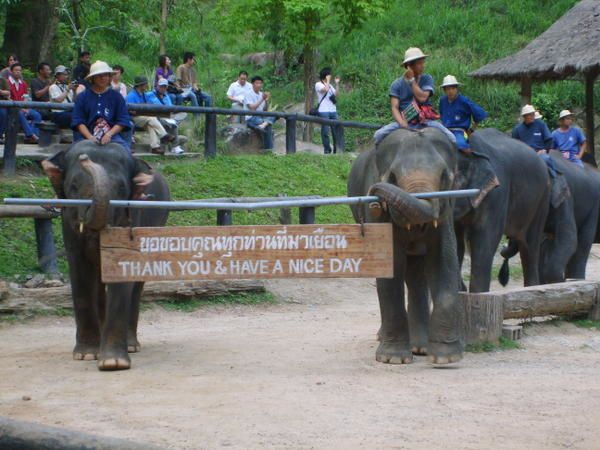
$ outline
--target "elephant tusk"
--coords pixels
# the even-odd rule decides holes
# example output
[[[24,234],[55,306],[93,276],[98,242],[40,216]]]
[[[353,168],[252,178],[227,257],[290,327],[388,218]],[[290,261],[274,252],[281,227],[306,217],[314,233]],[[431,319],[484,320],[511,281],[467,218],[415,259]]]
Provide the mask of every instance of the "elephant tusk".
[[[434,220],[433,223],[434,228],[436,228],[437,230],[438,224],[437,220]]]
[[[377,202],[374,202],[369,204],[369,215],[373,218],[380,218],[382,214],[382,208],[381,204]]]
[[[412,225],[408,224],[407,223],[406,228],[409,232],[411,230],[411,226]]]
[[[83,233],[84,227],[84,223],[82,222],[80,222],[79,227],[79,232],[80,234]]]

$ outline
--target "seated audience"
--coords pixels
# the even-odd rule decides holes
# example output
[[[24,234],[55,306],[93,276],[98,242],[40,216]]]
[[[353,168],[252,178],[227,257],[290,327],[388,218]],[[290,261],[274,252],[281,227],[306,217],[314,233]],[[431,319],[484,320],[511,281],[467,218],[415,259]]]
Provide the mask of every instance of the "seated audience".
[[[5,132],[7,124],[8,113],[8,109],[4,108],[0,108],[0,144],[4,144]],[[0,100],[5,101],[10,99],[10,88],[8,80],[0,76]]]
[[[183,90],[182,98],[190,100],[193,106],[203,106],[208,107],[212,106],[212,97],[206,93],[202,92],[198,84],[196,72],[194,68],[195,60],[195,55],[191,52],[185,52],[183,59],[183,63],[176,69],[176,75],[177,87]]]
[[[172,154],[180,154],[184,152],[184,150],[181,146],[182,142],[178,134],[178,127],[181,120],[177,120],[177,115],[172,115],[172,118],[159,118],[159,120],[167,132],[174,137],[173,142],[173,146],[170,151]],[[174,106],[168,93],[168,89],[169,83],[167,79],[161,78],[158,82],[152,96],[149,97],[150,102],[154,104],[168,106]],[[181,113],[185,118],[185,113]]]
[[[73,103],[74,93],[77,85],[76,82],[67,83],[68,71],[66,67],[62,65],[60,65],[55,68],[55,82],[50,86],[49,93],[51,102],[56,103]],[[52,121],[61,128],[70,128],[72,117],[72,111],[58,110],[52,110]]]
[[[73,70],[72,75],[72,79],[79,83],[83,83],[90,71],[90,65],[91,55],[89,51],[81,51],[79,54],[79,62],[77,66]]]
[[[125,84],[120,80],[124,72],[124,68],[119,65],[113,65],[113,75],[111,81],[111,86],[115,91],[119,92],[122,97],[125,98],[127,97],[127,88]]]
[[[23,109],[19,111],[19,119],[21,127],[25,135],[25,143],[33,144],[38,142],[38,131],[37,126],[42,120],[40,113],[32,109]],[[18,62],[11,65],[11,74],[8,79],[9,83],[10,99],[14,101],[24,101],[29,100],[27,83],[22,79],[22,65]]]
[[[573,114],[568,110],[562,110],[559,115],[559,128],[552,133],[553,148],[561,152],[564,157],[570,161],[582,167],[583,167],[582,158],[586,150],[586,139],[582,130],[578,127],[573,125]]]
[[[169,135],[160,122],[157,117],[132,113],[133,123],[138,127],[143,129],[148,132],[150,139],[150,144],[152,153],[160,154],[164,154],[161,143],[174,141],[172,135]],[[153,92],[146,92],[148,87],[148,79],[144,76],[137,76],[134,81],[134,89],[127,95],[127,104],[150,104],[154,103],[155,95]]]
[[[246,94],[244,101],[245,108],[251,111],[268,111],[268,103],[270,99],[270,92],[262,92],[263,80],[259,75],[252,78],[252,90]],[[257,131],[263,136],[263,146],[265,150],[271,150],[273,147],[273,134],[272,125],[277,119],[273,117],[254,116],[248,115],[246,118],[246,123],[248,127]]]
[[[6,79],[8,79],[11,73],[10,68],[14,63],[18,62],[18,58],[16,54],[9,54],[7,60],[7,65],[0,72],[0,77]]]
[[[178,88],[176,77],[171,66],[171,60],[168,55],[160,55],[159,60],[159,65],[156,70],[155,74],[154,85],[155,91],[158,87],[158,82],[162,79],[168,80],[167,91],[173,105],[180,105],[184,102],[182,96],[183,90]]]
[[[229,86],[227,93],[227,97],[231,102],[231,109],[244,109],[244,101],[246,94],[250,93],[252,87],[250,83],[248,83],[248,73],[245,71],[241,71],[238,76],[238,79]],[[231,116],[231,123],[243,123],[245,117],[240,115],[241,116]]]
[[[40,62],[37,67],[37,77],[31,80],[31,96],[33,101],[44,102],[49,102],[50,98],[49,91],[51,83],[51,75],[52,71],[50,65],[45,62]],[[40,113],[43,119],[51,119],[51,112],[48,110],[42,110]]]

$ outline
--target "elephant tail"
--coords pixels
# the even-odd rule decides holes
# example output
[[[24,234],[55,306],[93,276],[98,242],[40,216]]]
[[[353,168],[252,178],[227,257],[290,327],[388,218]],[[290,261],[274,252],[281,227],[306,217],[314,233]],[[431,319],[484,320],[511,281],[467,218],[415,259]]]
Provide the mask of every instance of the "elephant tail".
[[[501,267],[499,271],[498,278],[499,283],[503,286],[505,286],[508,284],[510,277],[509,263],[509,259],[505,258]]]

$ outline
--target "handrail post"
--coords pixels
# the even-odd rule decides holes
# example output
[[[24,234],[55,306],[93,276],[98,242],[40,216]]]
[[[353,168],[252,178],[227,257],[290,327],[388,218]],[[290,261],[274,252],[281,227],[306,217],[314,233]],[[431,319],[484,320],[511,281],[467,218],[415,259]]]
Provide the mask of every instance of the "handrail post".
[[[217,225],[220,226],[227,226],[232,225],[232,211],[230,210],[217,210]]]
[[[211,158],[216,156],[217,152],[217,147],[216,143],[217,137],[217,117],[216,113],[209,113],[204,117],[206,117],[205,126],[205,150],[204,154],[206,158]]]
[[[38,264],[44,273],[53,274],[58,273],[56,249],[55,248],[52,225],[52,219],[44,218],[35,218],[34,223],[37,247]]]
[[[299,220],[300,224],[314,224],[315,222],[315,207],[302,207],[300,208],[299,209]]]
[[[4,158],[3,161],[3,172],[5,176],[10,177],[15,175],[16,169],[16,152],[18,128],[18,118],[19,110],[16,108],[8,108],[8,112],[7,125],[5,133]]]
[[[340,124],[336,124],[333,128],[332,126],[333,134],[334,146],[335,152],[340,153],[345,153],[345,143],[344,126]]]
[[[296,115],[291,115],[286,118],[286,154],[292,154],[296,153],[296,136],[297,120]]]

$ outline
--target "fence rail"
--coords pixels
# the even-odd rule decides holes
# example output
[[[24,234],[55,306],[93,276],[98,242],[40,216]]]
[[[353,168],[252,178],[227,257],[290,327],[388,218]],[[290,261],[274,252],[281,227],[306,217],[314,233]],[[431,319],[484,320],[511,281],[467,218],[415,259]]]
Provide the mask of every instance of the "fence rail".
[[[270,111],[253,111],[210,107],[172,106],[141,104],[127,104],[128,111],[134,112],[162,115],[181,112],[206,115],[204,143],[204,155],[208,158],[216,156],[217,150],[217,115],[238,116],[249,115],[282,119],[286,121],[286,154],[292,154],[296,152],[296,128],[297,122],[313,123],[330,126],[334,129],[337,150],[341,152],[345,151],[345,145],[344,128],[352,128],[374,130],[379,129],[380,125],[351,121],[335,120],[298,113]],[[70,111],[75,105],[71,103],[50,103],[29,101],[25,102],[9,101],[0,101],[0,108],[8,108],[9,110],[4,149],[4,175],[9,176],[14,175],[16,168],[16,150],[18,127],[18,109],[38,109]]]

